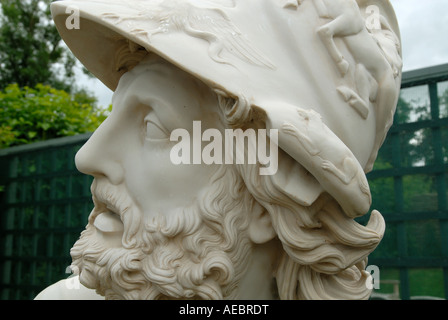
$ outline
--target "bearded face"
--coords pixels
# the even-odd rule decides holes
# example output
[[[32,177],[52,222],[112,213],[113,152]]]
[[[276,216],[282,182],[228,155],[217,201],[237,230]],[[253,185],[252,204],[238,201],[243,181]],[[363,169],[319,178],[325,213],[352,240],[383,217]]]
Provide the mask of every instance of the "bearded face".
[[[223,128],[219,113],[217,96],[208,87],[189,75],[158,57],[152,56],[123,76],[114,96],[112,113],[77,154],[76,165],[80,171],[95,177],[92,190],[95,207],[90,216],[88,225],[71,252],[74,264],[80,270],[80,280],[86,287],[95,289],[107,298],[128,299],[150,299],[183,298],[220,299],[235,296],[235,290],[250,258],[250,242],[248,238],[248,217],[254,202],[233,167],[218,165],[175,165],[170,160],[170,152],[175,142],[170,141],[170,132],[178,128],[192,129],[193,121],[203,121],[204,127]]]
[[[365,284],[368,274],[363,270],[365,259],[378,243],[384,231],[384,223],[378,212],[373,212],[370,223],[364,227],[345,215],[340,205],[324,191],[311,205],[306,205],[294,196],[304,185],[298,185],[299,178],[310,182],[309,173],[288,155],[280,153],[279,171],[283,177],[297,176],[288,183],[278,183],[273,176],[259,175],[259,165],[206,165],[172,164],[170,153],[176,143],[170,140],[170,132],[182,128],[192,133],[194,121],[202,121],[203,128],[215,128],[222,132],[233,120],[250,116],[247,101],[224,100],[201,82],[160,58],[150,57],[122,76],[114,96],[112,113],[76,155],[77,170],[95,177],[92,190],[95,207],[90,216],[88,226],[71,251],[74,266],[79,270],[81,283],[109,299],[192,299],[271,298],[277,289],[281,299],[367,299],[370,292]],[[275,276],[278,288],[272,290],[270,285]]]
[[[247,213],[253,203],[241,180],[231,167],[222,167],[214,176],[206,192],[190,206],[178,208],[169,214],[142,212],[132,201],[125,191],[100,181],[95,181],[92,186],[95,207],[90,216],[89,223],[71,252],[73,264],[81,270],[80,279],[85,286],[92,288],[109,299],[212,299],[235,298],[235,290],[250,258],[251,244],[247,233],[248,219]],[[117,215],[123,224],[99,226],[101,217],[104,213]],[[122,241],[109,241],[107,232],[98,230],[102,228],[117,234],[111,238],[121,237]]]

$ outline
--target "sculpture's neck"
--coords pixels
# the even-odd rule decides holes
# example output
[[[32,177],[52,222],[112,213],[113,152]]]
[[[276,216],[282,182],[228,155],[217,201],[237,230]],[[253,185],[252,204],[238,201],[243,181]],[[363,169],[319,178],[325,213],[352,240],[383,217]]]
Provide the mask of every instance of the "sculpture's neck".
[[[261,245],[255,245],[252,255],[251,261],[245,275],[241,281],[239,288],[239,293],[236,299],[245,300],[269,300],[278,299],[277,289],[274,285],[273,278],[275,267],[275,263],[278,250],[275,240],[270,243]]]

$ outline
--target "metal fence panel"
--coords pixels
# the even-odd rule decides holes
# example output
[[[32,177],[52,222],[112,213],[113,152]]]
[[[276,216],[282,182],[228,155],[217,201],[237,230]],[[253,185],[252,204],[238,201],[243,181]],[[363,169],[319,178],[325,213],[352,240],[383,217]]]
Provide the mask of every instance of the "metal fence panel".
[[[401,92],[394,123],[381,150],[373,171],[368,176],[373,198],[372,208],[379,209],[383,214],[387,224],[385,237],[377,249],[370,257],[369,264],[377,265],[380,269],[385,271],[386,281],[393,279],[397,280],[401,299],[411,299],[415,297],[430,296],[444,298],[448,297],[448,212],[447,208],[448,136],[448,112],[447,108],[448,90],[448,64],[440,66],[404,73]]]
[[[68,276],[66,270],[71,261],[69,251],[85,225],[92,206],[90,192],[91,178],[78,172],[74,165],[74,155],[87,139],[88,134],[74,137],[59,139],[0,151],[1,170],[0,185],[5,189],[1,193],[0,258],[0,286],[2,299],[31,299],[46,286]]]

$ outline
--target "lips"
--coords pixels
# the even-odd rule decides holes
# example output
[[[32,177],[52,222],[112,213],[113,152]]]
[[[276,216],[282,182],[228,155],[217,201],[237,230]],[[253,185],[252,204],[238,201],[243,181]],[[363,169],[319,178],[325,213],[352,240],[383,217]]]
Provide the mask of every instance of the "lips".
[[[124,228],[123,224],[121,220],[117,214],[107,211],[100,214],[95,218],[94,222],[94,226],[100,231],[104,233],[116,233],[123,232]]]
[[[94,204],[94,208],[89,218],[90,221],[97,230],[104,234],[122,234],[124,231],[124,226],[120,216],[132,206],[132,204],[126,195],[126,190],[121,186],[115,186],[102,179],[94,179],[94,180],[91,186],[92,198]]]

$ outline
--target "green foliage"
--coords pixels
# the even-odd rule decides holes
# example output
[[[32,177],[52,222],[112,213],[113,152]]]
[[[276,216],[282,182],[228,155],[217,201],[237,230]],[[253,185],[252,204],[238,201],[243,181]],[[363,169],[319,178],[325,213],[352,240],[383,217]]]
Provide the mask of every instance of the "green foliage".
[[[0,89],[5,89],[10,83],[16,83],[21,87],[34,87],[39,83],[47,84],[59,89],[71,92],[74,87],[74,68],[76,59],[63,44],[51,18],[50,7],[51,0],[0,0],[1,9],[0,14]]]
[[[96,105],[96,99],[76,87],[74,69],[76,60],[71,52],[64,46],[51,18],[50,7],[51,0],[0,0],[0,143],[0,148],[2,148],[65,136],[94,131],[107,115],[107,111],[99,109]]]
[[[93,132],[107,116],[108,111],[97,107],[95,99],[82,92],[72,95],[64,91],[55,89],[49,86],[39,84],[34,88],[26,87],[22,89],[16,84],[8,86],[5,90],[0,91],[0,148],[5,148],[17,145],[24,144],[66,136],[75,135],[81,133]]]

